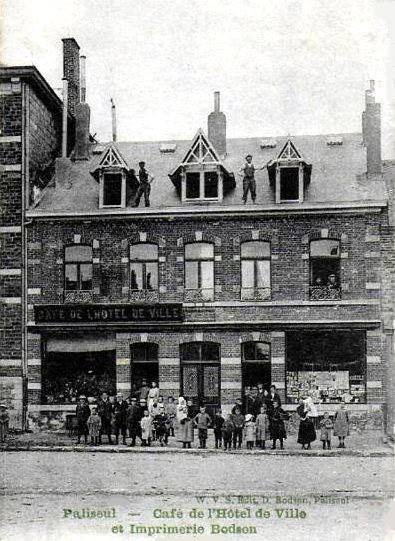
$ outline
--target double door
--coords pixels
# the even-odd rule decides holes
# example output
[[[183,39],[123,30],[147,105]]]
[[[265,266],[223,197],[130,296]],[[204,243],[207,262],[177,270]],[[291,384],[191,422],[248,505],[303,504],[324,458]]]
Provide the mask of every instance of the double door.
[[[211,415],[220,407],[220,364],[196,363],[182,364],[182,386],[181,384],[182,395],[187,401],[191,400],[196,407],[205,405],[207,413]]]

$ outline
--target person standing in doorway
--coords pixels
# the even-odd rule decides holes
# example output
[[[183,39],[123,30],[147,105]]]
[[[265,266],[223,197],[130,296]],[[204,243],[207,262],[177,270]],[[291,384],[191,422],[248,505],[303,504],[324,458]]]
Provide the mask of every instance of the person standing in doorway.
[[[145,207],[150,207],[150,198],[151,184],[154,178],[147,170],[145,166],[145,162],[140,160],[139,165],[139,171],[138,173],[139,185],[137,189],[135,200],[135,206],[138,207],[140,202],[141,196],[144,195]]]
[[[243,200],[245,205],[247,201],[248,193],[250,191],[251,198],[253,203],[255,203],[256,197],[256,188],[255,171],[264,169],[264,166],[256,168],[252,161],[252,155],[248,154],[245,158],[246,160],[245,164],[240,168],[239,173],[240,176],[243,176]]]

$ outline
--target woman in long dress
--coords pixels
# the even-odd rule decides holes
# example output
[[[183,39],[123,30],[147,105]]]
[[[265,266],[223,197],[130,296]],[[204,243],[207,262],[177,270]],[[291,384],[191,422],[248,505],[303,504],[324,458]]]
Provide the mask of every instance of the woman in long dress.
[[[297,442],[301,444],[303,449],[311,449],[311,442],[315,441],[316,437],[316,434],[313,422],[310,418],[308,414],[309,410],[303,398],[299,398],[299,404],[296,410],[299,416],[300,420]]]
[[[177,438],[178,441],[182,441],[180,431],[181,425],[181,421],[185,420],[188,416],[188,410],[187,403],[185,399],[185,398],[180,396],[178,399],[178,402],[176,410],[176,421],[175,425],[176,430]]]
[[[349,435],[349,419],[347,411],[345,409],[345,405],[341,404],[339,409],[336,413],[334,419],[334,435],[339,438],[339,443],[338,447],[342,448],[346,447],[344,441],[346,436]]]

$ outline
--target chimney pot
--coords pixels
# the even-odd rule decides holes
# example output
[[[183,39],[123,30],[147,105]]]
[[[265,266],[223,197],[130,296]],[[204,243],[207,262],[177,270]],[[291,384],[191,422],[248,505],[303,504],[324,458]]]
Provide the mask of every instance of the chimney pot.
[[[214,111],[208,115],[208,138],[220,156],[226,155],[226,117],[224,113],[220,111],[220,92],[217,90],[214,94]]]
[[[375,102],[374,89],[374,81],[371,80],[369,89],[365,91],[365,110],[362,114],[362,127],[363,143],[366,148],[367,164],[367,174],[375,176],[382,173],[381,139],[381,104]]]
[[[117,138],[117,134],[116,115],[116,110],[114,102],[112,98],[111,99],[111,104],[112,124],[112,138],[113,142],[116,142]]]

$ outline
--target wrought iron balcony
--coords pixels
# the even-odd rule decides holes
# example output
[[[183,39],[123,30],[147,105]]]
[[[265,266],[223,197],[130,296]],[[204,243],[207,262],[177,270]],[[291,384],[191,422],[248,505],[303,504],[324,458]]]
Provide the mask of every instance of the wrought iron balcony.
[[[214,300],[214,288],[202,288],[198,289],[185,289],[184,294],[184,302],[208,302]]]
[[[271,288],[266,287],[268,288],[241,288],[241,300],[270,300],[271,298]]]
[[[93,302],[93,290],[66,290],[64,293],[64,303],[89,303]]]
[[[341,300],[341,288],[337,286],[338,287],[328,286],[310,286],[310,300]]]

